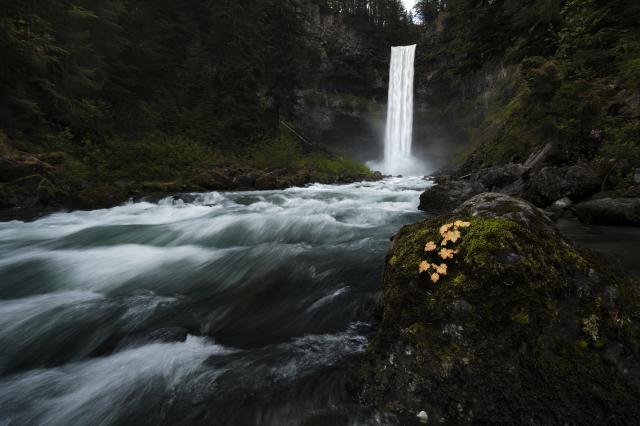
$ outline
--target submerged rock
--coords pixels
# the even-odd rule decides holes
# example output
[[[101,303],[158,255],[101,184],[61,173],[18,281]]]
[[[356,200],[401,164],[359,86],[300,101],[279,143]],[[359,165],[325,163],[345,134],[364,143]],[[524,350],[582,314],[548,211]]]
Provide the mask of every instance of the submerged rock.
[[[385,269],[378,328],[354,382],[354,389],[363,403],[398,414],[403,424],[416,424],[416,414],[424,411],[435,421],[448,424],[588,424],[625,423],[640,416],[640,283],[607,269],[602,259],[578,251],[564,240],[541,211],[527,202],[501,194],[481,194],[467,201],[451,215],[442,216],[403,227],[394,238]],[[440,227],[456,218],[471,222],[456,242],[448,242],[447,247],[456,250],[452,259],[443,260],[434,252],[425,252],[425,242],[434,240],[440,248]],[[418,265],[424,260],[448,265],[436,284],[424,274],[418,274]]]

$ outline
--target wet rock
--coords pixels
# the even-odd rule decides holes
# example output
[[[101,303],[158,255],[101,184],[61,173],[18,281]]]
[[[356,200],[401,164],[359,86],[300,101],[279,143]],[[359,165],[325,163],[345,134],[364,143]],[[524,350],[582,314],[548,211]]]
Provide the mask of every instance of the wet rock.
[[[73,204],[78,208],[89,209],[108,208],[123,203],[129,199],[129,194],[127,190],[118,187],[114,185],[98,184],[94,184],[74,194]],[[169,184],[156,184],[148,183],[145,190],[149,192],[149,196],[155,195],[155,199],[160,199],[170,192],[176,192],[180,190],[178,186],[173,187]]]
[[[9,182],[32,175],[42,175],[52,169],[52,166],[44,162],[33,156],[22,154],[24,155],[12,156],[6,155],[0,157],[0,182]]]
[[[14,180],[8,183],[0,184],[0,208],[31,208],[40,205],[46,206],[55,201],[56,197],[59,192],[49,180],[40,175],[31,175]]]
[[[420,200],[419,209],[430,213],[443,213],[451,210],[461,203],[477,194],[484,192],[486,189],[483,185],[477,182],[462,180],[447,176],[436,178],[436,185],[429,188],[420,195]]]
[[[224,171],[209,170],[198,177],[195,181],[195,183],[203,187],[204,189],[213,191],[233,189],[234,186],[232,178],[224,174]]]
[[[555,201],[549,206],[546,210],[549,215],[555,220],[561,218],[568,217],[572,215],[570,208],[573,204],[572,200],[567,197],[565,197]]]
[[[638,185],[640,185],[640,168],[636,168],[635,170],[634,177],[634,183]]]
[[[591,164],[578,164],[566,167],[546,167],[537,172],[532,174],[529,179],[527,199],[529,199],[535,204],[539,206],[545,207],[557,200],[567,197],[573,200],[578,200],[595,193],[601,189],[603,178],[602,173],[599,168]]]
[[[494,193],[488,192],[477,195],[466,201],[453,211],[454,215],[461,216],[504,217],[515,221],[522,225],[529,226],[535,225],[545,227],[548,231],[551,226],[551,222],[546,216],[543,211],[524,200],[500,193]]]
[[[577,216],[580,221],[588,224],[609,225],[617,225],[622,226],[627,225],[636,226],[640,226],[640,198],[604,198],[578,203],[575,207],[575,211]]]
[[[265,190],[276,189],[278,186],[278,182],[277,173],[271,172],[258,176],[255,181],[255,188],[259,190]]]
[[[580,424],[623,423],[640,415],[640,330],[635,323],[640,307],[640,282],[621,275],[596,255],[578,251],[564,240],[541,211],[527,202],[502,194],[488,193],[478,195],[466,201],[455,212],[403,227],[394,238],[384,271],[383,292],[377,329],[358,371],[353,389],[364,404],[391,412],[400,419],[400,424],[416,424],[416,413],[423,411],[434,419],[446,419],[447,424],[526,424]],[[436,254],[423,251],[426,240],[438,241],[442,224],[463,218],[471,223],[456,243],[449,242],[448,247],[457,250],[453,259],[446,260],[447,273],[435,284],[417,272],[420,261],[443,262]],[[404,350],[406,346],[414,348],[410,355]]]
[[[232,181],[234,186],[235,186],[239,189],[254,189],[256,180],[258,176],[256,173],[248,173],[246,174],[241,174],[234,177]]]
[[[489,190],[493,190],[499,188],[503,188],[511,185],[519,179],[529,170],[521,164],[508,164],[501,166],[496,166],[484,169],[480,169],[471,175],[471,180],[480,183]]]

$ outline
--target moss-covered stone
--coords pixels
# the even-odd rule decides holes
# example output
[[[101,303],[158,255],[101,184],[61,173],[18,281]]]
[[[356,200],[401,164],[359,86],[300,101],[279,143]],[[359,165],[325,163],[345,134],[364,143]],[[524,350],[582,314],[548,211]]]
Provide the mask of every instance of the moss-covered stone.
[[[359,371],[356,387],[362,402],[397,413],[406,425],[418,420],[415,415],[424,409],[435,422],[455,423],[556,424],[584,424],[627,423],[640,416],[640,371],[638,355],[640,339],[640,295],[638,283],[607,269],[602,260],[578,251],[565,241],[537,209],[522,201],[499,194],[483,194],[469,200],[452,216],[442,216],[403,227],[395,238],[386,265],[379,327]],[[441,241],[439,227],[455,219],[469,220],[471,226],[462,231],[461,240],[447,245],[459,251],[447,262],[449,271],[435,284],[418,271],[418,264],[424,259],[433,263],[439,256],[423,251],[426,241]],[[486,208],[493,201],[493,209]]]

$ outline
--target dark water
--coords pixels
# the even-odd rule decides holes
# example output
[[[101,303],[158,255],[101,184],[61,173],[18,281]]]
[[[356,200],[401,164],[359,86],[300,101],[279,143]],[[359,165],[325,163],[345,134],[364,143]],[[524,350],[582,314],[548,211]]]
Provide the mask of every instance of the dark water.
[[[640,227],[623,227],[586,225],[572,220],[559,220],[558,227],[562,233],[578,245],[605,254],[614,258],[630,273],[635,276],[640,277]]]
[[[208,425],[391,424],[393,419],[352,406],[345,385],[348,370],[365,349],[369,335],[374,295],[379,289],[384,256],[389,238],[401,225],[421,218],[416,209],[419,193],[427,184],[419,178],[397,178],[382,182],[261,192],[197,194],[182,200],[166,199],[157,204],[135,203],[106,210],[56,214],[31,223],[0,222],[0,425],[111,425],[204,424]]]

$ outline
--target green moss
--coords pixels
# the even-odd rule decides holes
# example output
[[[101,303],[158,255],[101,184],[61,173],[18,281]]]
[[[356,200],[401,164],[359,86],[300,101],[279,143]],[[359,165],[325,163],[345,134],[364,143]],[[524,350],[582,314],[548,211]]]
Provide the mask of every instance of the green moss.
[[[543,223],[529,222],[527,226],[503,217],[439,217],[402,228],[394,240],[391,256],[385,270],[382,320],[367,355],[373,362],[367,374],[373,384],[365,393],[383,407],[388,399],[402,404],[393,403],[394,410],[412,412],[434,404],[447,412],[443,414],[447,419],[458,419],[458,410],[447,408],[455,401],[472,410],[479,423],[494,418],[496,412],[484,409],[489,405],[506,403],[491,396],[507,393],[513,396],[507,404],[510,416],[503,421],[529,418],[527,413],[560,413],[582,419],[580,411],[589,407],[591,401],[611,409],[622,403],[632,411],[639,395],[600,350],[606,342],[614,341],[630,349],[639,342],[640,288],[635,280],[626,281],[602,268],[599,263],[565,243],[555,231]],[[426,241],[440,241],[438,228],[454,219],[470,220],[471,225],[451,247],[460,251],[453,259],[447,260],[448,274],[435,284],[417,271],[421,259],[430,259],[433,254],[423,252]],[[605,304],[603,296],[606,286],[614,286],[620,293],[613,306]],[[409,381],[423,384],[413,393],[407,391]],[[388,365],[389,353],[394,353],[395,368]],[[545,395],[545,405],[539,405],[539,395]],[[501,206],[510,213],[517,206]],[[407,347],[412,348],[411,355],[403,355]],[[568,404],[572,407],[569,414],[565,411]]]
[[[527,312],[518,312],[517,314],[513,315],[512,320],[520,324],[525,325],[529,324],[530,318],[529,320],[529,316]]]
[[[463,249],[465,262],[475,267],[493,267],[499,265],[489,265],[493,257],[507,247],[513,238],[512,232],[518,227],[517,223],[501,218],[490,219],[474,220],[469,230],[462,241],[461,248]]]

